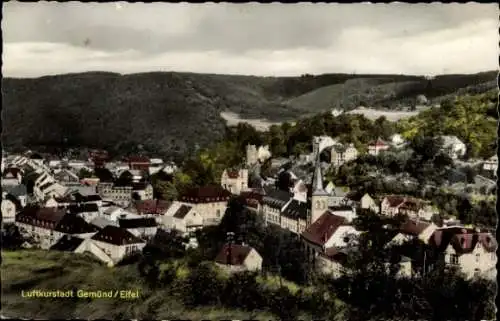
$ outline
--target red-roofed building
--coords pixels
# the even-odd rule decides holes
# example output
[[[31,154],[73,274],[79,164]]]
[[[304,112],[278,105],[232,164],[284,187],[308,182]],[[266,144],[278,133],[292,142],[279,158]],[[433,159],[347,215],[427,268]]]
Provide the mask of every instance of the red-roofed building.
[[[262,269],[262,262],[263,260],[259,253],[253,248],[249,246],[245,245],[233,244],[225,244],[221,249],[215,259],[216,265],[225,270],[231,273],[237,272],[250,271],[257,271]]]
[[[379,138],[375,141],[370,143],[368,147],[368,153],[371,155],[377,156],[380,152],[388,150],[390,147],[391,146],[380,138]]]
[[[218,225],[223,217],[227,208],[227,204],[231,196],[230,192],[217,185],[212,185],[210,186],[198,187],[189,189],[182,194],[180,198],[181,202],[192,206],[194,211],[201,214],[203,217],[203,226],[212,225]]]
[[[261,209],[261,204],[263,199],[263,195],[260,193],[253,191],[245,191],[247,192],[243,192],[240,194],[240,198],[247,208],[255,212],[260,213]]]
[[[142,171],[149,172],[149,168],[151,164],[149,159],[148,157],[140,156],[131,156],[128,158],[129,168],[132,170],[140,170]]]
[[[496,265],[497,261],[496,250],[498,245],[494,236],[489,233],[482,233],[463,231],[466,233],[457,233],[453,234],[444,252],[444,259],[447,266],[457,266],[468,278],[481,277],[492,279],[496,279]]]

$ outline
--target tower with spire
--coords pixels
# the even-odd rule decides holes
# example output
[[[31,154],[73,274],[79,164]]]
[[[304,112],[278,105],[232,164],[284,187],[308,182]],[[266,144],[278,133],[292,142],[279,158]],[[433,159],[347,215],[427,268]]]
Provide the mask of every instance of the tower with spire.
[[[323,186],[323,179],[319,152],[316,156],[315,170],[314,171],[312,186],[311,205],[309,220],[308,225],[313,224],[328,208],[328,202],[329,194],[325,190]]]

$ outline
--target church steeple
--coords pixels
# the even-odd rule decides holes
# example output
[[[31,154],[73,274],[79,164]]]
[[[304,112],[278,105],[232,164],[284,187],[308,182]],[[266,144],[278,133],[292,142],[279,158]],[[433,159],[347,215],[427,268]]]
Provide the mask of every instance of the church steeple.
[[[312,194],[312,195],[317,196],[328,195],[328,193],[324,190],[323,183],[323,178],[320,161],[320,157],[319,152],[316,157],[315,172],[314,170],[312,189],[313,187]]]

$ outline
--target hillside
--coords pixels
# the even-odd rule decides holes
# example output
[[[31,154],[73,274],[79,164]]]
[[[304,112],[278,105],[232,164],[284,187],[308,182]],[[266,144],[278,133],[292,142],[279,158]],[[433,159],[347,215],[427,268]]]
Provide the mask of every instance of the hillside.
[[[34,319],[113,319],[147,319],[151,320],[170,319],[189,319],[193,320],[216,319],[274,319],[271,314],[264,312],[257,312],[253,313],[216,307],[207,307],[187,308],[172,295],[168,288],[158,289],[154,291],[149,289],[140,276],[136,264],[125,266],[116,267],[111,270],[97,262],[92,256],[85,254],[50,252],[38,250],[23,250],[19,251],[2,251],[2,314],[13,319],[19,318]],[[21,290],[28,291],[32,289],[48,289],[65,291],[69,290],[104,291],[111,289],[124,290],[138,290],[140,294],[140,299],[78,299],[22,298]]]
[[[434,100],[461,90],[485,91],[496,84],[496,71],[471,75],[447,75],[428,80],[423,77],[398,75],[360,75],[332,74],[315,76],[305,75],[298,77],[262,77],[164,72],[123,75],[101,72],[48,76],[32,79],[15,79],[7,78],[3,80],[3,142],[6,147],[22,147],[37,148],[51,146],[104,148],[118,154],[130,153],[140,145],[145,152],[153,152],[166,156],[182,156],[197,143],[203,147],[221,138],[225,131],[225,122],[219,114],[224,111],[236,113],[242,118],[267,119],[274,122],[296,119],[303,116],[328,110],[335,107],[351,110],[361,103],[369,106],[394,108],[411,100],[421,93]]]

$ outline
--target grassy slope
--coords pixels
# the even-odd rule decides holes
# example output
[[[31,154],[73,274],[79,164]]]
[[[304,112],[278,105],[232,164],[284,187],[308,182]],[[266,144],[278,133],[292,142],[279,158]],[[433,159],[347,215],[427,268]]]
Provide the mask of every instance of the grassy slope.
[[[111,73],[94,72],[89,73],[49,76],[32,79],[3,79],[3,142],[8,146],[24,146],[34,148],[38,146],[61,145],[65,138],[68,145],[106,148],[111,150],[128,151],[140,144],[147,149],[166,156],[178,156],[183,154],[197,143],[202,147],[222,137],[225,124],[219,113],[226,110],[241,114],[241,118],[266,118],[272,121],[292,120],[307,114],[321,112],[341,104],[346,108],[354,108],[361,100],[370,105],[378,104],[390,106],[422,93],[435,97],[449,94],[468,86],[476,86],[496,78],[496,72],[482,73],[474,75],[455,75],[438,77],[430,83],[422,77],[398,75],[355,75],[337,74],[297,77],[262,77],[163,72],[122,75]]]
[[[136,265],[118,267],[110,269],[95,261],[91,256],[68,253],[52,252],[37,250],[23,250],[14,252],[2,251],[2,314],[11,317],[19,317],[31,319],[111,319],[119,316],[124,319],[190,319],[194,320],[211,319],[273,319],[273,316],[265,312],[251,313],[242,311],[208,307],[191,310],[186,309],[174,299],[169,297],[167,292],[160,290],[153,292],[149,291],[141,281]],[[80,289],[94,290],[113,289],[139,289],[142,297],[138,300],[131,301],[108,299],[82,300],[74,301],[67,299],[34,299],[21,297],[21,290],[38,289],[70,289],[74,287]]]

